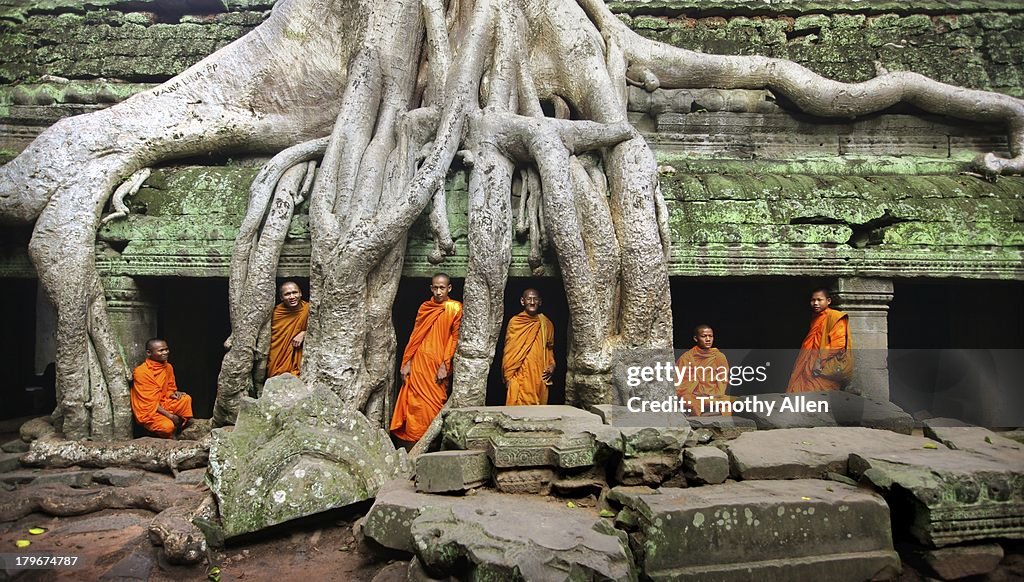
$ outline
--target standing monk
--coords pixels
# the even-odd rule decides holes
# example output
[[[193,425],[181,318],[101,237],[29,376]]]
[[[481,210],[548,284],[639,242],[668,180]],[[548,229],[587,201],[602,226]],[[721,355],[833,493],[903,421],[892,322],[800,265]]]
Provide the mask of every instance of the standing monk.
[[[853,348],[849,335],[847,314],[830,308],[832,298],[828,289],[820,288],[812,292],[810,304],[813,313],[809,331],[803,342],[788,384],[787,392],[812,392],[837,390],[849,379],[848,375],[852,370],[852,354],[847,350]],[[845,368],[847,377],[843,378],[836,375],[836,371]]]
[[[165,340],[154,338],[146,342],[147,359],[134,370],[134,378],[130,393],[132,409],[137,422],[154,435],[163,438],[174,438],[175,432],[189,425],[193,415],[190,396],[178,390],[172,365],[168,362],[169,348]]]
[[[448,275],[439,273],[433,276],[430,286],[432,297],[420,305],[412,333],[402,358],[401,374],[403,385],[398,395],[390,428],[391,432],[404,446],[409,447],[421,438],[446,401],[451,373],[451,365],[458,338],[462,313],[462,304],[448,297],[452,288]]]
[[[539,312],[542,302],[540,295],[535,289],[529,288],[522,293],[521,301],[524,311],[512,317],[508,325],[503,355],[502,370],[507,389],[506,405],[546,405],[548,400],[548,391],[555,366],[553,347],[554,331],[552,322],[545,316]]]
[[[711,401],[706,399],[702,400],[697,397],[710,397],[715,400],[727,400],[726,391],[729,383],[728,378],[729,365],[726,356],[718,349],[713,347],[714,337],[713,329],[708,324],[700,324],[694,330],[693,341],[697,344],[681,356],[675,364],[680,371],[679,382],[676,387],[677,396],[685,401],[691,414],[696,416],[716,414],[711,407]],[[731,416],[731,412],[727,410],[722,415]]]
[[[267,378],[287,373],[299,376],[304,336],[307,329],[309,309],[309,303],[303,300],[301,290],[294,281],[286,281],[279,286],[279,294],[281,301],[274,309],[271,322],[271,340],[269,358],[267,369]]]

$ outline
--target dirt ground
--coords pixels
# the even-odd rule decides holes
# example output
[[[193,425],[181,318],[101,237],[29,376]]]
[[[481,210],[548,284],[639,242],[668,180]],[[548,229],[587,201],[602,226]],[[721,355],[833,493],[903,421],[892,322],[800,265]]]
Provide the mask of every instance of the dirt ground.
[[[221,582],[245,580],[270,580],[282,582],[299,579],[338,581],[369,581],[390,562],[371,554],[353,538],[352,525],[368,508],[367,504],[353,511],[336,512],[281,526],[275,530],[208,552],[209,561],[193,566],[170,565],[149,538],[148,528],[156,514],[145,509],[107,509],[83,515],[60,517],[35,512],[14,521],[0,522],[0,554],[9,563],[17,556],[49,555],[78,557],[75,568],[20,569],[0,566],[0,580],[35,581],[120,581],[149,580],[163,582],[206,580],[211,566],[219,566]],[[2,483],[0,505],[15,498],[16,492],[33,485]],[[71,469],[19,470],[48,475],[82,470]],[[181,483],[182,491],[204,489],[205,485]],[[29,547],[17,548],[17,540],[29,540]],[[12,434],[2,434],[0,443],[17,437]],[[84,489],[96,489],[109,486],[90,483]],[[42,528],[46,532],[39,534],[28,533],[31,528]],[[165,481],[175,483],[169,475]]]
[[[135,509],[107,509],[92,514],[70,517],[53,517],[34,513],[15,522],[0,524],[0,546],[7,555],[47,554],[78,557],[78,567],[37,570],[9,570],[0,573],[0,579],[24,581],[79,580],[147,580],[165,582],[207,579],[211,564],[184,566],[168,564],[157,547],[149,541],[147,530],[154,513]],[[225,582],[239,580],[293,580],[303,578],[313,580],[368,581],[388,563],[368,554],[352,537],[352,523],[355,517],[329,523],[314,523],[291,527],[264,538],[209,551],[212,564],[220,567],[220,581]],[[30,539],[31,545],[23,550],[15,547],[17,539]],[[27,531],[34,527],[46,528],[46,533],[31,536]]]

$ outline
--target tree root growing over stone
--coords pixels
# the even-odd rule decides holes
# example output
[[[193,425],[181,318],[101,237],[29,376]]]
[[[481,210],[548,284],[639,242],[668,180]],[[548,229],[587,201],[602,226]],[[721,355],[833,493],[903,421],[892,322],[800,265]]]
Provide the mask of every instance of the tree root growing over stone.
[[[29,451],[22,456],[21,461],[23,465],[53,468],[61,468],[73,466],[135,468],[153,472],[174,473],[207,465],[211,436],[207,436],[197,441],[160,439],[151,437],[138,438],[127,442],[73,441],[51,438],[40,439],[33,442]]]
[[[232,423],[265,337],[278,253],[298,198],[310,193],[311,309],[302,368],[303,381],[332,389],[348,407],[380,418],[392,374],[396,342],[390,314],[404,259],[406,232],[429,203],[436,261],[453,250],[442,185],[457,156],[469,172],[469,254],[464,316],[449,406],[483,404],[487,372],[500,329],[513,233],[512,195],[521,197],[514,230],[531,241],[530,265],[539,270],[545,243],[556,253],[570,310],[570,358],[566,388],[567,402],[580,405],[609,401],[611,361],[616,348],[671,349],[667,214],[650,148],[626,121],[626,88],[765,88],[778,92],[806,112],[825,117],[855,117],[906,101],[926,111],[1008,126],[1012,158],[985,155],[974,164],[985,175],[1024,171],[1024,102],[1007,96],[947,86],[912,73],[884,73],[864,83],[846,84],[825,79],[794,63],[762,57],[706,55],[659,44],[634,34],[599,0],[402,0],[326,4],[318,0],[281,0],[260,27],[160,86],[103,111],[59,121],[0,171],[0,215],[6,222],[36,222],[30,251],[46,292],[58,310],[58,428],[71,438],[128,435],[127,372],[110,331],[93,251],[100,214],[113,189],[136,172],[171,159],[213,151],[279,152],[256,180],[232,261],[231,300],[232,335],[219,380],[215,422]]]

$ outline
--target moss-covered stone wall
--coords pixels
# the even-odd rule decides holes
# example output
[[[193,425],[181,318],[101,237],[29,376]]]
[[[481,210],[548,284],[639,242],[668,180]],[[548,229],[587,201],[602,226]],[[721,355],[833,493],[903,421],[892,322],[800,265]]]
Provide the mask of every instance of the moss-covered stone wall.
[[[1024,279],[1024,179],[1008,178],[994,184],[958,173],[976,152],[1006,149],[999,129],[908,114],[871,116],[856,123],[812,120],[781,107],[764,92],[663,92],[654,96],[635,89],[630,94],[631,118],[653,144],[661,166],[662,186],[670,206],[673,241],[672,274],[690,276],[767,275],[855,275]],[[682,47],[718,54],[758,54],[794,60],[824,75],[849,82],[874,76],[876,62],[891,70],[912,70],[955,84],[1024,96],[1024,4],[1016,0],[967,1],[751,0],[633,0],[608,3],[638,33]],[[10,159],[56,118],[106,107],[165,80],[252,29],[270,13],[273,0],[87,0],[0,0],[0,162]],[[208,166],[170,166],[156,171],[139,194],[129,201],[133,214],[102,229],[98,265],[107,274],[226,277],[232,243],[259,160]],[[450,181],[449,209],[459,253],[443,266],[458,275],[465,267],[465,206],[463,177]],[[281,274],[303,276],[308,268],[308,233],[301,208],[281,260]],[[0,276],[32,276],[20,233],[0,239]],[[431,244],[423,223],[411,235],[406,273],[425,276],[435,268],[424,260]],[[512,275],[528,275],[525,245],[516,245]]]

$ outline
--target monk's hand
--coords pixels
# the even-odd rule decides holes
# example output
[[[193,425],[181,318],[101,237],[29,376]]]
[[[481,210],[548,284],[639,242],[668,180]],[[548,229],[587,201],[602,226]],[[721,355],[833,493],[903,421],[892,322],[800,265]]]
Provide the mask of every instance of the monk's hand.
[[[443,361],[439,366],[437,372],[436,378],[438,383],[442,383],[446,379],[448,375],[448,371],[446,366]]]
[[[183,393],[179,391],[176,391],[170,395],[170,399],[176,400],[180,399]]]
[[[821,375],[822,371],[822,359],[817,359],[814,364],[811,371],[812,375],[816,377]]]
[[[172,413],[170,415],[169,413],[169,418],[172,422],[173,424],[176,428],[180,428],[182,421],[181,417]]]
[[[404,383],[411,372],[411,360],[401,368],[400,373]]]
[[[303,342],[306,331],[301,331],[295,336],[293,338],[291,342],[291,346],[296,349],[302,347]]]
[[[555,366],[552,364],[547,367],[542,373],[542,379],[547,383],[551,383]]]

